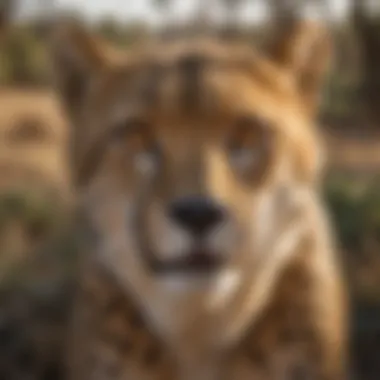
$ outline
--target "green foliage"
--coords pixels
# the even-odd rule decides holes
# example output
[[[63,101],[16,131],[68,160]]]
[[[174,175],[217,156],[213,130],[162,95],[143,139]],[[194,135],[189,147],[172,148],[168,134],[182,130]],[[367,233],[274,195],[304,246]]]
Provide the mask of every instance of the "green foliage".
[[[0,194],[0,289],[9,280],[22,282],[27,281],[26,274],[40,278],[55,276],[66,268],[72,261],[72,256],[75,251],[73,244],[74,235],[71,231],[67,231],[69,213],[58,199],[44,191],[27,189],[14,189]],[[16,239],[16,245],[11,243]],[[22,231],[21,235],[16,231]]]
[[[11,218],[22,218],[27,223],[43,223],[50,224],[54,220],[53,214],[58,211],[56,206],[52,199],[47,199],[42,195],[34,194],[33,192],[17,191],[13,191],[3,194],[0,198],[0,224],[4,224]]]
[[[7,35],[0,51],[0,82],[6,84],[31,85],[37,85],[46,82],[47,60],[46,51],[42,43],[41,39],[36,36],[32,28],[24,27],[14,28]]]
[[[48,53],[46,47],[46,41],[43,35],[44,33],[39,32],[41,25],[32,23],[13,27],[10,29],[0,45],[0,85],[21,86],[37,86],[49,84],[50,79],[50,65]],[[106,18],[95,25],[95,31],[113,43],[120,46],[126,46],[134,42],[138,42],[147,37],[149,31],[145,24],[137,22],[126,25],[120,24],[115,21],[111,18]]]
[[[346,251],[351,251],[362,252],[367,250],[376,248],[380,249],[380,178],[366,181],[358,180],[354,180],[347,177],[336,175],[326,182],[325,193],[327,202],[334,222],[337,228],[341,244],[342,244]]]
[[[126,47],[134,43],[137,43],[143,40],[149,36],[149,30],[144,23],[136,22],[132,22],[128,24],[122,24],[118,22],[111,18],[105,18],[96,25],[95,29],[97,33],[98,33],[106,39],[117,46]]]

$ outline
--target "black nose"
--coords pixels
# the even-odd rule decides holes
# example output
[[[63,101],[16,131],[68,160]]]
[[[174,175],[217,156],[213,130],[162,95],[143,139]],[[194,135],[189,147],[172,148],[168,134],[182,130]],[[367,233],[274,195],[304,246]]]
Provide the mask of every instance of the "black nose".
[[[215,202],[207,198],[199,197],[185,197],[177,200],[171,203],[169,209],[170,217],[184,228],[188,230],[193,234],[198,235],[203,235],[210,231],[214,227],[223,220],[224,213],[222,207]]]

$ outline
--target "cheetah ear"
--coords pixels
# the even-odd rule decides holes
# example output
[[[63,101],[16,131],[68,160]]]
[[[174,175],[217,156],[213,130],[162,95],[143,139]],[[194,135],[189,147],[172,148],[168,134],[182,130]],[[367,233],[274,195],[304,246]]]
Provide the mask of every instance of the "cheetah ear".
[[[301,21],[287,26],[285,30],[281,30],[280,37],[275,38],[269,50],[269,55],[272,60],[286,70],[294,81],[308,111],[313,115],[318,108],[325,75],[330,67],[332,52],[331,40],[327,30],[320,23],[309,21]]]
[[[70,117],[77,117],[86,95],[89,88],[100,72],[106,68],[107,64],[105,49],[103,42],[93,36],[91,36],[78,25],[72,22],[65,22],[54,28],[52,35],[50,47],[53,66],[53,77],[60,96],[64,106]]]

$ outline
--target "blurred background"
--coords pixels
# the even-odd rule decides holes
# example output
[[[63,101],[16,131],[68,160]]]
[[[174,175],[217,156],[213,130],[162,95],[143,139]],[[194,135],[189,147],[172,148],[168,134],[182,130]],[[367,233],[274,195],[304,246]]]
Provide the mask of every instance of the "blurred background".
[[[90,0],[0,0],[0,378],[6,380],[1,371],[11,364],[10,347],[14,347],[19,356],[20,373],[34,365],[38,368],[41,380],[59,379],[55,356],[60,348],[59,339],[75,276],[77,238],[71,218],[72,197],[64,155],[68,124],[51,89],[51,74],[45,41],[52,22],[62,14],[74,17],[116,44],[125,47],[159,38],[169,39],[197,34],[211,33],[227,38],[243,39],[255,45],[263,44],[270,31],[304,17],[321,19],[330,28],[335,44],[335,62],[326,84],[319,124],[326,143],[329,159],[324,188],[326,199],[339,236],[339,243],[352,300],[352,359],[354,378],[366,380],[380,379],[380,0],[239,0]],[[47,351],[41,343],[41,359],[30,357],[28,347],[42,336],[51,345]],[[18,322],[28,330],[28,337],[22,336]]]

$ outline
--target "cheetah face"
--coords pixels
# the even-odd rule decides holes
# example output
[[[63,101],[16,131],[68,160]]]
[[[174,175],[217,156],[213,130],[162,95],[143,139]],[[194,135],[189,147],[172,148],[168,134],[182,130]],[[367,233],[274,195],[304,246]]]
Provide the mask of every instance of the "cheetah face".
[[[67,32],[58,50],[67,60],[58,77],[62,94],[73,125],[73,153],[76,178],[90,217],[101,238],[103,250],[114,267],[131,274],[138,267],[150,276],[180,275],[209,277],[227,268],[241,269],[249,263],[265,255],[267,244],[276,239],[285,221],[289,221],[303,190],[313,188],[318,177],[320,165],[319,146],[313,130],[312,106],[321,65],[311,70],[310,56],[291,49],[305,49],[305,41],[289,45],[287,40],[276,59],[270,59],[255,53],[250,48],[210,41],[192,42],[137,52],[122,59],[107,60],[97,44],[78,30],[72,30],[70,39]],[[307,86],[302,81],[303,70],[307,76]],[[290,64],[298,63],[294,73]]]

